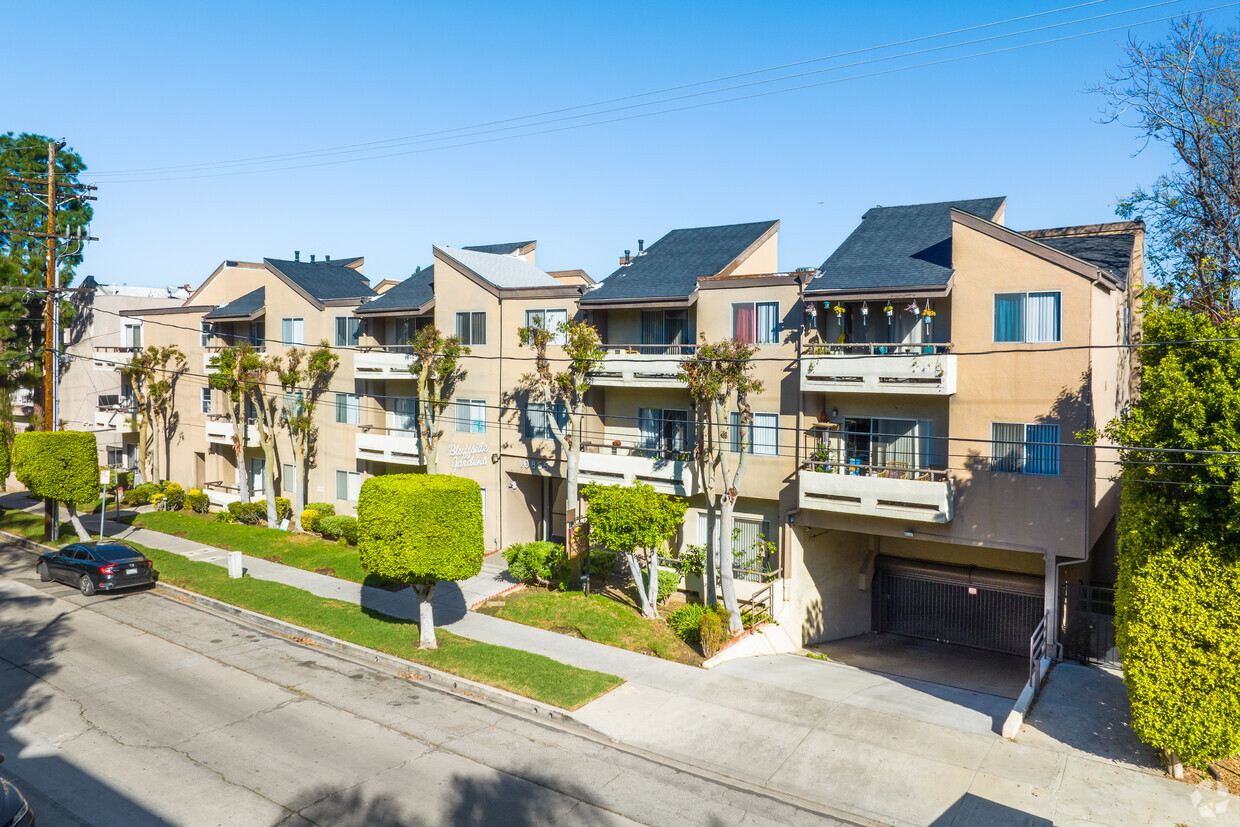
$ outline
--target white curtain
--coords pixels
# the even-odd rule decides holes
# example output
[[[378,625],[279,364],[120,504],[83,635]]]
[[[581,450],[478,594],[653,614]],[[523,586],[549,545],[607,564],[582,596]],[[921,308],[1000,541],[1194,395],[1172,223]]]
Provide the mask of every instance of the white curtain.
[[[1021,471],[1024,436],[1024,425],[1009,423],[992,423],[992,456],[991,467],[993,471],[1014,473]]]
[[[757,303],[757,326],[756,339],[759,344],[777,344],[779,339],[779,303]]]
[[[753,435],[753,444],[752,449],[753,453],[763,455],[777,455],[779,440],[779,419],[778,414],[770,413],[755,413],[752,431]]]
[[[1026,341],[1037,343],[1056,342],[1060,341],[1060,294],[1056,292],[1043,292],[1041,293],[1028,293],[1026,303]]]
[[[661,426],[661,411],[657,409],[639,408],[640,446],[644,449],[656,449],[658,445]]]
[[[911,469],[916,467],[919,455],[917,435],[917,420],[873,419],[872,424],[872,464],[879,466]]]

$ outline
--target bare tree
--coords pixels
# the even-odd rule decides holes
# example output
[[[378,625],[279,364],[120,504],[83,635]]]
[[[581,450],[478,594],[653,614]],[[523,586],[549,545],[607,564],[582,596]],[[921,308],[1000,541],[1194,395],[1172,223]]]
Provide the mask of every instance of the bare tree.
[[[1143,149],[1155,141],[1173,152],[1173,166],[1147,189],[1141,187],[1118,204],[1121,217],[1144,219],[1152,228],[1147,252],[1157,284],[1154,290],[1217,322],[1234,317],[1240,309],[1240,34],[1235,30],[1212,32],[1199,17],[1176,21],[1166,41],[1148,45],[1132,39],[1125,48],[1126,62],[1094,91],[1106,97],[1106,120],[1123,122],[1143,133]]]
[[[300,514],[305,509],[309,470],[317,449],[318,428],[314,421],[314,414],[339,364],[339,357],[333,353],[326,341],[322,341],[313,352],[294,347],[289,349],[277,372],[283,392],[283,406],[280,417],[288,432],[298,476],[294,483],[293,525],[300,529]]]
[[[276,445],[276,436],[280,421],[280,395],[274,392],[268,381],[270,376],[279,371],[279,358],[251,350],[240,361],[242,393],[249,401],[256,414],[255,424],[264,458],[263,475],[265,500],[267,504],[267,523],[269,528],[276,528],[279,522],[274,481],[274,473],[277,462]]]
[[[436,326],[430,325],[420,330],[410,344],[415,358],[409,369],[415,378],[418,394],[417,422],[420,453],[428,473],[435,473],[437,465],[437,450],[443,433],[441,419],[456,385],[465,378],[466,372],[459,367],[459,358],[470,353],[469,347],[462,345],[458,336],[444,336]]]

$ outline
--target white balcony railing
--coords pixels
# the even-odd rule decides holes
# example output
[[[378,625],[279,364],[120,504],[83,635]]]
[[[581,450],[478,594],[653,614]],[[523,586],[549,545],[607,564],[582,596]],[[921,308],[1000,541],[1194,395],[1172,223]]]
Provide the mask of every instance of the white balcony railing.
[[[203,485],[203,490],[211,504],[222,508],[233,502],[240,502],[240,497],[239,487],[232,485],[228,485],[222,482],[209,482]]]
[[[114,431],[120,433],[126,433],[136,431],[133,421],[134,414],[130,410],[117,407],[102,407],[96,410],[94,417],[94,428],[103,431]]]
[[[134,354],[141,348],[131,347],[115,347],[95,346],[93,350],[93,361],[95,370],[115,370],[129,364]]]
[[[625,446],[585,444],[581,453],[579,473],[582,483],[595,482],[602,484],[629,484],[635,481],[647,483],[659,491],[680,496],[690,496],[700,493],[697,466],[691,455],[683,452],[651,451]]]
[[[410,368],[416,358],[411,354],[393,350],[370,349],[356,352],[354,356],[354,379],[413,379]]]
[[[819,345],[808,347],[801,357],[801,388],[807,390],[879,394],[952,395],[956,390],[956,357],[949,352],[951,345],[843,344],[839,345]]]
[[[205,424],[206,439],[208,443],[233,447],[234,428],[231,423],[224,419],[209,419]],[[246,430],[245,447],[253,448],[261,445],[256,425],[251,424]]]
[[[601,386],[684,387],[679,378],[679,366],[683,357],[692,353],[693,347],[684,345],[604,345],[607,353],[599,370],[591,375],[591,384]]]
[[[946,523],[954,517],[954,483],[943,470],[880,468],[865,466],[835,466],[830,464],[808,463],[799,472],[799,507],[803,509],[925,522]]]
[[[416,466],[424,464],[421,457],[419,441],[416,432],[404,430],[376,428],[365,431],[359,431],[356,436],[355,455],[357,459]]]

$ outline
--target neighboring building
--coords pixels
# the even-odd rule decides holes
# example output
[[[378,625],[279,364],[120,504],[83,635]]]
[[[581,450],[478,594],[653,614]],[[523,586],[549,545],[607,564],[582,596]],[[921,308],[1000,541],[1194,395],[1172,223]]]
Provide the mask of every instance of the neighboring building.
[[[530,404],[523,383],[534,353],[518,343],[521,326],[584,318],[597,327],[608,355],[592,380],[581,430],[581,483],[641,481],[689,500],[679,547],[706,541],[705,503],[695,461],[692,404],[677,377],[680,362],[702,340],[737,338],[757,345],[752,455],[737,507],[736,551],[750,555],[760,540],[774,544],[777,619],[796,642],[809,644],[880,629],[1004,651],[1023,651],[1044,609],[1054,610],[1059,582],[1112,580],[1118,488],[1075,434],[1108,422],[1132,396],[1134,376],[1126,341],[1139,327],[1135,297],[1142,287],[1142,225],[1131,223],[1017,233],[1003,227],[1004,198],[871,209],[857,229],[815,272],[778,271],[778,221],[675,230],[623,260],[615,273],[596,285],[582,270],[546,273],[534,264],[534,241],[466,248],[433,247],[433,265],[376,292],[361,274],[361,260],[226,262],[178,307],[128,314],[145,320],[145,338],[178,343],[190,358],[191,372],[177,398],[181,419],[171,478],[207,489],[217,504],[236,498],[238,472],[260,487],[262,458],[252,431],[238,462],[219,394],[202,388],[219,345],[246,339],[274,354],[288,344],[328,342],[340,357],[340,366],[318,413],[319,445],[306,497],[351,513],[365,476],[428,471],[417,441],[417,402],[408,344],[427,323],[458,336],[472,349],[446,412],[436,471],[472,477],[483,487],[487,549],[565,536],[564,465],[541,406]],[[277,484],[286,496],[295,484],[287,436],[280,435]],[[759,583],[741,582],[742,597],[759,590]]]
[[[65,350],[59,386],[59,413],[62,427],[68,430],[95,431],[100,463],[112,467],[134,467],[136,455],[125,455],[124,439],[127,433],[136,441],[136,432],[131,431],[132,399],[116,369],[117,365],[129,361],[135,351],[144,346],[142,319],[123,317],[121,313],[177,306],[188,297],[188,289],[181,287],[157,288],[101,284],[89,275],[71,295],[74,316],[63,333]]]

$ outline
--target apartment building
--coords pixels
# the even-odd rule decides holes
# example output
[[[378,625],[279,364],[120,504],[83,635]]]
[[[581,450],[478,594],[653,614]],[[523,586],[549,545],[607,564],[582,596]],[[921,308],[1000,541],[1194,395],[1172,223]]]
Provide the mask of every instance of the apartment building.
[[[1064,580],[1112,580],[1118,489],[1076,433],[1109,422],[1132,394],[1132,361],[1122,344],[1140,328],[1135,297],[1142,285],[1142,226],[1134,223],[1015,232],[1004,227],[1004,198],[871,209],[854,232],[815,271],[787,273],[778,269],[778,221],[679,229],[623,257],[617,270],[597,284],[581,270],[547,272],[536,267],[534,241],[464,248],[435,246],[431,265],[371,290],[359,260],[225,262],[180,307],[141,312],[147,340],[176,341],[191,358],[191,374],[177,400],[182,417],[171,477],[208,489],[217,504],[236,498],[240,472],[261,489],[262,456],[251,428],[238,461],[219,395],[204,388],[213,352],[243,338],[274,353],[291,344],[329,341],[341,359],[319,415],[319,443],[306,500],[327,500],[349,514],[365,476],[426,470],[470,476],[483,487],[487,548],[565,536],[564,459],[549,432],[549,417],[564,415],[531,402],[522,378],[532,367],[533,352],[519,343],[520,327],[582,318],[598,328],[607,355],[592,381],[579,434],[582,484],[640,481],[687,499],[689,510],[677,546],[706,543],[703,485],[693,458],[692,402],[676,374],[699,341],[735,338],[756,345],[754,372],[764,389],[750,398],[754,416],[748,471],[737,502],[737,553],[776,548],[762,564],[775,574],[778,620],[801,644],[884,630],[1001,651],[1020,651]],[[445,414],[436,467],[428,470],[417,441],[417,401],[408,342],[428,323],[458,337],[471,348]],[[297,484],[283,435],[276,483],[285,495]],[[740,583],[742,597],[758,584]]]

